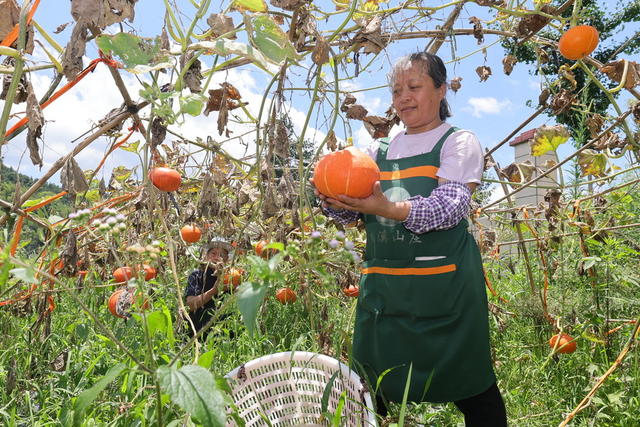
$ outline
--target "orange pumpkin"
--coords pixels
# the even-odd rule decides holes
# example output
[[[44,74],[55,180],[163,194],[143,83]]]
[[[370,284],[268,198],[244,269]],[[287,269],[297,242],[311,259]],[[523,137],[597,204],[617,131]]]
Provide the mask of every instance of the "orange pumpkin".
[[[341,194],[356,198],[365,198],[371,195],[373,191],[373,186],[380,178],[379,168],[373,159],[355,147],[349,147],[323,156],[317,164],[314,171],[314,185],[322,195],[334,198]]]
[[[561,54],[566,58],[572,60],[576,60],[581,59],[593,52],[599,43],[599,35],[597,29],[588,25],[581,25],[570,28],[562,35],[559,41],[558,47]]]
[[[232,268],[228,270],[228,272],[224,275],[223,279],[223,283],[225,284],[229,284],[231,283],[234,287],[234,288],[238,286],[242,280],[242,276],[244,272],[242,269]]]
[[[351,285],[342,289],[343,294],[349,297],[356,297],[356,299],[359,295],[359,286],[357,285]]]
[[[149,177],[155,187],[162,191],[168,192],[172,191],[176,191],[180,186],[181,182],[181,176],[179,172],[173,169],[166,167],[157,167],[152,169],[149,173]]]
[[[108,301],[108,307],[111,314],[117,317],[122,318],[126,318],[125,314],[121,314],[117,308],[118,307],[118,303],[121,297],[127,297],[122,293],[127,291],[124,289],[119,289],[114,291],[110,297]]]
[[[186,225],[181,228],[180,233],[183,240],[188,243],[194,243],[200,240],[202,233],[199,227],[195,225]]]
[[[570,335],[562,333],[563,334],[557,334],[551,337],[549,344],[551,348],[556,348],[556,353],[573,353],[577,347],[576,342]]]
[[[112,315],[121,318],[128,318],[128,311],[133,303],[133,293],[123,288],[121,288],[113,292],[108,301],[108,308]],[[143,311],[149,308],[149,303],[147,299],[144,299],[141,303],[142,296],[139,292],[136,299],[140,303],[140,307]]]
[[[277,300],[281,303],[284,304],[289,304],[294,303],[297,299],[297,297],[295,291],[288,287],[285,287],[278,290],[275,295]]]
[[[265,240],[261,240],[256,244],[255,249],[255,253],[259,256],[263,258],[267,258],[271,256],[275,250],[271,249],[265,249],[265,248],[269,243],[269,242]]]
[[[86,276],[88,272],[87,270],[78,270],[77,273],[78,277],[81,277],[79,278],[84,279]]]
[[[126,266],[124,267],[120,267],[116,269],[113,273],[113,277],[115,282],[118,283],[124,283],[126,282],[134,276],[133,271],[130,267]]]
[[[152,279],[156,277],[157,275],[157,270],[153,267],[143,263],[142,267],[142,271],[143,269],[145,275],[144,280],[147,281]]]

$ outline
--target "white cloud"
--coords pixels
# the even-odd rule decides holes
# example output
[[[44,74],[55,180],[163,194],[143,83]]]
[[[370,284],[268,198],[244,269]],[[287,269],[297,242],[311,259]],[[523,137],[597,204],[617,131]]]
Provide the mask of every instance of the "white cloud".
[[[511,101],[507,99],[500,101],[493,97],[471,97],[467,103],[469,105],[462,108],[463,111],[470,112],[473,117],[480,118],[484,115],[493,115],[501,113],[504,109],[510,110],[512,106]]]

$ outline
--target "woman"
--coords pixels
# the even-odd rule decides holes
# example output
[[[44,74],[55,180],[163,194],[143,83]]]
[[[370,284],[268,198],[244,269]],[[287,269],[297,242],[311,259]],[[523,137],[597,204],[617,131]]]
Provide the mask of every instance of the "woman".
[[[466,426],[506,426],[506,415],[503,401],[497,386],[490,355],[487,305],[481,257],[466,220],[472,193],[480,182],[483,170],[482,148],[472,132],[456,129],[444,122],[450,114],[446,98],[446,70],[440,57],[420,51],[396,62],[389,77],[394,109],[407,129],[388,142],[382,141],[370,153],[380,167],[381,178],[368,198],[358,199],[343,196],[333,199],[317,194],[328,214],[345,225],[361,217],[366,224],[367,243],[362,273],[353,342],[353,356],[356,365],[373,385],[383,373],[378,399],[378,413],[385,415],[384,401],[401,402],[410,371],[409,401],[452,402],[464,413]]]
[[[228,261],[229,255],[233,248],[230,244],[221,240],[213,240],[203,248],[203,262],[199,269],[192,272],[189,277],[187,287],[185,291],[186,303],[189,309],[189,314],[195,328],[196,333],[205,326],[212,317],[216,308],[216,304],[223,292],[228,291],[231,284],[223,285],[222,282],[217,286],[218,276]],[[189,324],[189,326],[190,335],[194,333]],[[206,339],[206,332],[203,337]],[[225,316],[220,316],[221,320]]]

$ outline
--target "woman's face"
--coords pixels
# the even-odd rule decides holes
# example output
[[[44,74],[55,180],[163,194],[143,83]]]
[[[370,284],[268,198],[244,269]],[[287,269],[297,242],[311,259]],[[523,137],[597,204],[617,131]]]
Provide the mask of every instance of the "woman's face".
[[[439,115],[440,103],[446,93],[446,84],[441,85],[439,89],[435,87],[432,78],[424,73],[419,66],[412,65],[411,67],[397,74],[392,89],[392,99],[393,105],[398,115],[406,127],[406,134],[413,134],[427,131],[435,128],[442,123]]]
[[[218,247],[214,247],[214,248],[209,249],[208,253],[207,251],[206,261],[211,262],[222,262],[220,261],[226,262],[228,258],[228,254],[226,250],[222,248]]]

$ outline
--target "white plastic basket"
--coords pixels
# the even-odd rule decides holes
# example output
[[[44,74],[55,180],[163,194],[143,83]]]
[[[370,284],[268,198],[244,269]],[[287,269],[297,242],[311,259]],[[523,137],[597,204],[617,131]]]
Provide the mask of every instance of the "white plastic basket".
[[[322,426],[329,425],[329,421],[320,419],[323,394],[332,377],[337,371],[329,395],[327,410],[331,415],[336,412],[342,393],[347,392],[342,411],[342,425],[358,427],[365,426],[377,426],[375,414],[370,395],[360,378],[352,369],[337,360],[325,355],[308,352],[283,352],[258,358],[238,367],[226,375],[227,379],[232,390],[232,396],[240,416],[246,423],[246,427],[269,426],[264,417],[274,426]],[[236,425],[232,423],[227,426]]]

